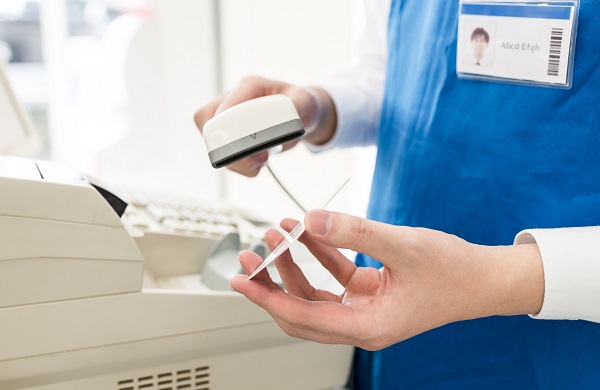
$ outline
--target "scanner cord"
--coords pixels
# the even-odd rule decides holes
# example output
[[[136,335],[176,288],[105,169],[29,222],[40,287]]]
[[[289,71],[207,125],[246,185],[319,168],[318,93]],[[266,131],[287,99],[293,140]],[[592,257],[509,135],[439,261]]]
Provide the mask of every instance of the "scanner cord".
[[[282,189],[298,207],[299,207],[306,215],[307,211],[296,199],[286,188],[283,184],[278,178],[271,168],[268,162],[267,161],[266,166],[268,170],[274,179],[277,183]]]

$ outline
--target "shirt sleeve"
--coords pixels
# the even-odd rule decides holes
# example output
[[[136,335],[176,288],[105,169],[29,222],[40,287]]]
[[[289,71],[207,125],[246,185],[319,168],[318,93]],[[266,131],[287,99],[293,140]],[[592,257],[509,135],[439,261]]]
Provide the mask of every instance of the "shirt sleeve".
[[[600,227],[583,227],[579,228],[547,229],[526,230],[518,234],[514,244],[537,243],[542,259],[545,283],[545,292],[543,304],[540,313],[531,317],[538,319],[564,319],[575,320],[580,319],[600,323]]]
[[[336,108],[337,116],[337,129],[331,140],[327,144],[319,145],[306,144],[310,149],[316,152],[334,147],[364,146],[375,143],[382,105],[387,61],[387,32],[389,12],[391,0],[360,0],[353,3],[353,25],[352,64],[348,67],[330,75],[319,85],[328,92]]]

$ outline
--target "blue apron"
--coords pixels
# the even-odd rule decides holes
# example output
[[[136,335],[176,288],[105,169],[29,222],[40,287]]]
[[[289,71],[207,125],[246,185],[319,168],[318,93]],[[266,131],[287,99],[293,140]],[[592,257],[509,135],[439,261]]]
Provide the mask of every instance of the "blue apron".
[[[582,0],[572,90],[565,90],[456,79],[455,71],[458,0],[392,0],[389,24],[389,56],[386,87],[378,139],[378,153],[368,218],[393,224],[426,227],[454,234],[471,242],[488,245],[509,245],[521,229],[600,225],[600,7],[592,0]],[[451,324],[374,353],[356,350],[354,385],[356,389],[450,389],[489,388],[600,389],[600,324],[583,321],[545,321],[518,315],[514,317],[493,317]],[[358,265],[380,267],[376,260],[358,255]]]

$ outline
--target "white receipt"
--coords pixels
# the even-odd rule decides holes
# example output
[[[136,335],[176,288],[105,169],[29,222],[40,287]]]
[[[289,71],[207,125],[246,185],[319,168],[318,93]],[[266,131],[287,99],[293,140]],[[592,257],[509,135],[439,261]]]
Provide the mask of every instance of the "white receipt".
[[[250,280],[266,267],[287,250],[289,249],[290,245],[298,239],[305,231],[305,227],[301,221],[291,230],[291,232],[285,235],[283,240],[272,252],[260,265],[247,279]],[[350,179],[349,177],[335,192],[332,196],[330,196],[321,209],[324,209],[343,188],[349,181]]]

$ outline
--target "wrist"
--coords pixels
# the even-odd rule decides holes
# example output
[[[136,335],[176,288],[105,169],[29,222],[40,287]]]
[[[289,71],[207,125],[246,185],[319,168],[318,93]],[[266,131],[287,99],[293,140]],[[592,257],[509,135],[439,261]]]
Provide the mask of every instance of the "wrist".
[[[500,247],[494,247],[496,268],[491,276],[498,282],[490,284],[498,291],[492,293],[497,297],[494,310],[496,315],[521,315],[526,314],[533,315],[538,313],[541,309],[544,296],[544,278],[543,267],[540,253],[536,244],[525,244]]]
[[[324,115],[324,106],[318,93],[313,87],[306,87],[305,90],[310,97],[310,105],[312,109],[310,111],[311,115],[310,116],[305,124],[306,137],[311,136],[319,127]]]
[[[305,89],[311,97],[312,107],[310,118],[305,126],[306,134],[304,140],[315,145],[321,145],[327,143],[333,136],[337,127],[337,116],[335,107],[331,98],[321,87],[306,87]]]

